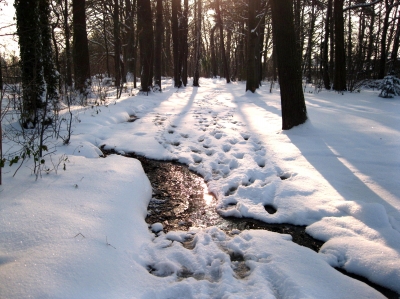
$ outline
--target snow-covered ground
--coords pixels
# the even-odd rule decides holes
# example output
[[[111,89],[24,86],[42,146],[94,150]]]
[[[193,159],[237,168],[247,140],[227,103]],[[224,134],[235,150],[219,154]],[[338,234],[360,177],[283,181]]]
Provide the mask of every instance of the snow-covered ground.
[[[244,83],[225,84],[221,79],[201,79],[201,88],[188,87],[177,90],[166,80],[164,93],[126,97],[99,108],[75,110],[73,133],[70,146],[58,146],[58,157],[51,158],[55,164],[64,153],[69,158],[64,172],[62,162],[57,170],[36,180],[27,162],[13,178],[16,165],[4,169],[3,184],[0,188],[0,298],[295,298],[384,298],[381,294],[365,284],[341,274],[332,267],[340,267],[400,293],[400,154],[400,98],[384,99],[378,97],[379,91],[340,94],[324,91],[317,93],[310,86],[305,93],[309,117],[307,123],[288,131],[281,131],[281,117],[279,88],[269,94],[269,86],[264,86],[254,94],[244,92]],[[217,197],[219,214],[260,219],[267,222],[307,225],[307,233],[326,242],[318,253],[293,243],[290,236],[264,231],[233,231],[227,234],[217,228],[194,228],[188,232],[152,233],[145,222],[146,209],[152,193],[150,184],[137,160],[115,155],[99,159],[101,145],[119,152],[133,152],[157,159],[177,159],[205,178],[209,189]],[[269,214],[263,207],[268,204],[277,208],[276,214]],[[132,114],[140,118],[135,122],[128,122]]]

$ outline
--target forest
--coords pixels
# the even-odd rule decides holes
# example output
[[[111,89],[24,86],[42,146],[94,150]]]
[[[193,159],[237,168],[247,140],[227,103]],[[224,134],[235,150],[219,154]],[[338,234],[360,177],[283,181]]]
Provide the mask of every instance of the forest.
[[[16,162],[35,152],[41,161],[48,131],[68,145],[71,135],[72,115],[60,117],[60,111],[75,104],[83,106],[103,104],[106,95],[105,88],[116,88],[116,99],[120,98],[123,89],[133,95],[136,88],[139,93],[162,92],[161,78],[173,78],[175,88],[187,86],[189,78],[193,78],[192,86],[201,87],[201,78],[223,78],[228,82],[246,82],[245,91],[255,92],[261,85],[279,83],[281,91],[282,129],[286,130],[303,123],[307,120],[307,111],[304,99],[303,84],[313,84],[318,90],[359,91],[363,86],[378,87],[375,80],[390,75],[393,81],[399,73],[398,52],[400,35],[399,0],[376,0],[368,2],[361,0],[297,0],[289,1],[267,0],[191,0],[152,1],[148,0],[60,0],[54,1],[46,0],[26,1],[16,0],[13,4],[15,8],[16,34],[19,45],[19,55],[8,55],[1,59],[0,85],[3,99],[1,120],[9,110],[16,112],[23,133],[15,133],[18,144],[31,149],[7,159]],[[67,134],[59,135],[62,121],[68,126]],[[32,149],[29,140],[38,140]],[[2,166],[6,159],[2,157]]]
[[[222,77],[229,81],[251,80],[246,89],[254,91],[263,80],[278,81],[278,44],[281,37],[285,43],[288,37],[278,33],[285,21],[294,26],[296,47],[302,76],[306,81],[328,89],[354,91],[369,79],[382,79],[385,75],[399,72],[397,60],[400,32],[398,13],[399,0],[299,0],[287,1],[292,7],[291,11],[277,11],[274,21],[273,6],[280,1],[264,0],[240,0],[236,1],[214,0],[173,1],[111,0],[94,1],[86,0],[40,0],[28,3],[16,0],[15,5],[21,56],[2,61],[2,76],[5,83],[24,78],[24,48],[43,40],[39,47],[47,48],[37,52],[51,60],[50,68],[57,72],[57,89],[61,92],[69,85],[81,90],[90,77],[110,78],[115,86],[121,87],[128,81],[136,85],[140,78],[142,90],[161,88],[160,77],[174,77],[176,86],[186,85],[188,76],[196,78],[193,85],[199,85],[198,77]],[[41,18],[41,24],[33,24]],[[16,64],[21,59],[22,64]]]
[[[398,57],[400,33],[400,0],[16,0],[0,0],[0,298],[116,298],[120,299],[215,298],[399,298],[400,290],[400,104],[400,67]],[[13,8],[14,19],[5,24],[4,19],[7,4]],[[10,36],[18,45],[18,50],[6,41]]]

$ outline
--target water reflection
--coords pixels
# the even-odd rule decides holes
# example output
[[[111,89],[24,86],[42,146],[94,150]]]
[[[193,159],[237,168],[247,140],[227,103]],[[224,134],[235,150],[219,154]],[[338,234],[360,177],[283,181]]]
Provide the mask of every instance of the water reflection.
[[[202,182],[203,193],[203,197],[204,201],[207,206],[210,206],[215,200],[212,194],[209,193],[208,187],[206,183],[204,182]]]

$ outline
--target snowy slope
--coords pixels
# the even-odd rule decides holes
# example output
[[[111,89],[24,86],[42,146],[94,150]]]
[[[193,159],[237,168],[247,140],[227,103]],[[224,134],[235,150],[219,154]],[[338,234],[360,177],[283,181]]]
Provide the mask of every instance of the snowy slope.
[[[200,88],[187,87],[176,91],[168,80],[163,93],[124,98],[97,111],[77,109],[71,145],[58,147],[58,155],[68,154],[67,171],[60,169],[36,181],[26,166],[13,178],[14,169],[7,169],[0,195],[0,298],[380,298],[380,294],[366,285],[339,273],[330,266],[341,267],[400,293],[400,190],[396,187],[400,176],[400,103],[398,99],[380,99],[377,91],[363,91],[359,94],[341,94],[310,89],[305,93],[309,117],[307,123],[289,131],[281,131],[279,89],[269,93],[269,86],[264,86],[254,94],[244,92],[244,83],[225,84],[221,79],[202,79]],[[291,242],[290,236],[261,231],[234,232],[228,235],[216,228],[187,232],[172,232],[155,238],[144,221],[147,204],[151,197],[151,187],[138,161],[118,156],[99,158],[99,146],[123,152],[133,152],[157,159],[177,159],[205,178],[209,189],[218,198],[218,211],[223,215],[250,217],[269,222],[309,225],[307,230],[313,237],[326,241],[319,254]],[[268,203],[278,210],[271,215],[263,208]],[[131,114],[140,117],[135,123],[128,122]],[[189,248],[181,243],[193,239]]]

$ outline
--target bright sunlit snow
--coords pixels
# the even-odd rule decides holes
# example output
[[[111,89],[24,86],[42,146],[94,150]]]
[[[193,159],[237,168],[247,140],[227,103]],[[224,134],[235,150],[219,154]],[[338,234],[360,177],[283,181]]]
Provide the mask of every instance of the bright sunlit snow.
[[[0,193],[0,298],[288,298],[384,298],[381,294],[365,284],[342,274],[332,267],[339,267],[400,293],[400,190],[398,186],[400,175],[400,98],[384,99],[378,97],[379,91],[363,90],[359,93],[318,92],[309,86],[305,94],[309,118],[307,123],[288,131],[282,131],[279,89],[277,85],[269,94],[269,85],[261,87],[255,94],[245,92],[245,83],[228,84],[218,79],[201,79],[200,88],[187,87],[176,90],[170,80],[165,81],[163,93],[153,93],[115,100],[111,97],[107,106],[75,109],[72,143],[67,146],[59,145],[57,155],[51,159],[56,166],[60,158],[68,157],[65,172],[61,162],[57,172],[45,173],[36,182],[28,161],[13,178],[17,165],[6,167]],[[135,152],[150,158],[165,160],[177,159],[205,178],[209,191],[216,195],[219,213],[226,216],[249,217],[272,223],[288,223],[307,226],[307,233],[325,242],[319,253],[293,243],[290,236],[259,230],[226,233],[214,226],[207,229],[194,228],[188,232],[153,233],[162,230],[161,222],[148,227],[144,220],[153,191],[138,160],[116,155],[100,158],[102,145],[118,152]],[[275,214],[269,214],[263,207],[268,204],[278,209]],[[133,114],[139,118],[134,122],[127,122]]]

